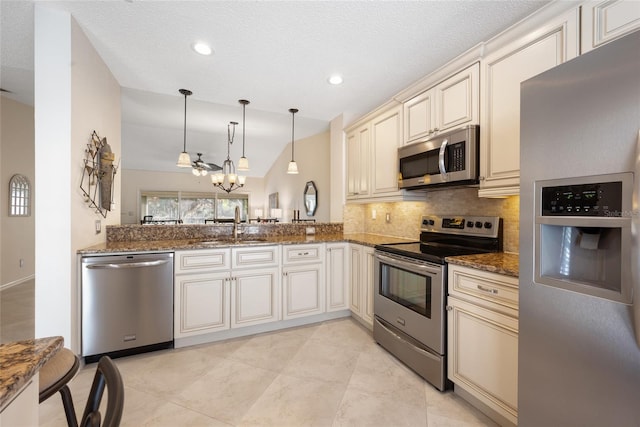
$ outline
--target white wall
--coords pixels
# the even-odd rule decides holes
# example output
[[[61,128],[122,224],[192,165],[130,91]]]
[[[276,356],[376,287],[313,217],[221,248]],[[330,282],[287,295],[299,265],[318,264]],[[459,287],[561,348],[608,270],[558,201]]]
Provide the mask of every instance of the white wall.
[[[94,233],[94,221],[101,220],[103,225],[120,223],[120,207],[117,203],[108,214],[106,219],[88,207],[80,190],[84,153],[93,130],[107,139],[118,161],[121,151],[121,135],[120,87],[82,31],[68,13],[50,9],[43,5],[36,5],[34,19],[35,149],[36,181],[36,337],[59,335],[65,338],[65,345],[79,352],[79,312],[77,280],[77,250],[104,241],[104,234]],[[116,174],[114,182],[114,200],[120,200],[120,174]]]
[[[31,195],[32,211],[31,217],[8,217],[9,207],[9,180],[15,174],[22,174],[28,178],[32,186],[33,192],[35,182],[34,151],[34,107],[0,96],[0,114],[1,118],[0,133],[1,151],[0,160],[1,165],[0,172],[2,185],[0,189],[0,211],[1,247],[0,288],[4,285],[21,281],[32,276],[35,271],[35,236],[34,195]],[[20,260],[24,261],[21,268]]]
[[[138,224],[143,215],[139,210],[139,199],[141,191],[171,191],[218,192],[225,193],[220,190],[214,190],[209,176],[197,177],[189,172],[160,172],[136,170],[123,170],[121,178],[122,186],[121,209],[121,224]],[[250,217],[253,217],[253,208],[263,208],[265,198],[264,193],[264,179],[247,177],[245,187],[230,194],[239,193],[249,194]]]
[[[293,217],[293,209],[300,209],[300,219],[309,218],[304,211],[303,194],[306,182],[314,180],[318,193],[318,207],[314,217],[317,222],[330,222],[330,196],[331,192],[330,177],[330,135],[328,131],[311,137],[295,141],[295,160],[298,166],[299,174],[295,175],[286,174],[288,164],[291,159],[291,144],[288,144],[273,165],[265,177],[265,206],[268,206],[268,195],[275,192],[279,194],[279,206],[283,211],[282,222],[290,222]]]

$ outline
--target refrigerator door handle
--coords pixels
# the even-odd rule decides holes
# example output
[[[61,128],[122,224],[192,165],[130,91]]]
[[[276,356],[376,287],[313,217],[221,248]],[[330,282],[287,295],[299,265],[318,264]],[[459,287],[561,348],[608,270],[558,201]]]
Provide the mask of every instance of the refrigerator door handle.
[[[639,128],[636,148],[635,169],[634,174],[632,208],[632,224],[631,231],[633,240],[631,262],[632,296],[632,311],[634,332],[635,332],[636,343],[640,346],[640,247],[640,181],[640,130]]]

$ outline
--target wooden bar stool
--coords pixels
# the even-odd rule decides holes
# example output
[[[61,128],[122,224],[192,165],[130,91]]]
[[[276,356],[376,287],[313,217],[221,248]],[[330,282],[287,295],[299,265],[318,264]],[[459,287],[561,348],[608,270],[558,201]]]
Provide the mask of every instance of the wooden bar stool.
[[[57,392],[60,392],[68,425],[77,424],[76,419],[75,411],[71,394],[67,384],[75,376],[79,369],[80,365],[80,360],[72,351],[66,348],[62,348],[48,361],[43,365],[39,372],[39,403],[42,403]]]

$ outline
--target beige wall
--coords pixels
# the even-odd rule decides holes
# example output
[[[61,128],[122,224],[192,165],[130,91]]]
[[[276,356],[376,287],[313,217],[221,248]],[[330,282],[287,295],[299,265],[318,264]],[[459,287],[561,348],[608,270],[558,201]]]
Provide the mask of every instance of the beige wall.
[[[107,139],[118,161],[121,154],[121,125],[120,86],[79,27],[68,13],[36,4],[34,18],[35,147],[36,183],[36,337],[62,335],[66,345],[79,352],[79,291],[77,285],[77,250],[104,241],[106,233],[96,234],[94,230],[96,219],[101,221],[103,231],[106,224],[120,224],[120,206],[117,202],[105,219],[88,207],[80,190],[80,185],[86,148],[93,130]],[[114,181],[114,200],[120,200],[120,173]]]
[[[429,214],[446,215],[475,215],[498,216],[503,219],[503,247],[506,252],[518,253],[519,225],[519,197],[515,196],[503,199],[477,198],[477,189],[469,188],[459,188],[425,193],[425,202],[409,202],[356,204],[349,204],[345,206],[344,220],[344,229],[345,233],[364,232],[413,239],[419,238],[420,230],[420,216]],[[390,213],[391,219],[390,223],[385,222],[385,213]],[[376,220],[372,219],[373,210],[376,210]]]
[[[201,177],[195,177],[191,172],[161,172],[134,170],[122,170],[121,178],[122,186],[121,209],[121,224],[137,224],[143,216],[140,211],[139,201],[140,191],[183,191],[206,192],[223,192],[219,190],[214,190],[209,176]],[[253,209],[262,208],[265,200],[263,178],[254,178],[248,177],[245,185],[241,190],[237,190],[232,193],[244,193],[249,195],[250,216],[253,217]]]
[[[268,195],[275,192],[279,194],[279,206],[283,211],[282,222],[290,222],[293,216],[293,209],[300,209],[300,219],[310,218],[305,213],[303,201],[303,192],[307,181],[314,181],[318,191],[318,207],[314,217],[317,222],[330,222],[330,134],[326,132],[311,137],[295,141],[295,159],[298,165],[299,175],[290,175],[286,173],[288,164],[291,159],[291,144],[288,144],[271,168],[265,177],[265,194],[264,207],[268,207]]]
[[[0,135],[1,146],[0,150],[1,172],[2,182],[0,194],[0,205],[1,253],[0,288],[4,285],[23,280],[33,275],[35,271],[35,237],[34,194],[31,195],[32,213],[29,217],[8,217],[9,207],[8,195],[10,178],[15,174],[22,174],[28,178],[33,188],[35,181],[34,152],[34,111],[33,107],[10,99],[4,96],[0,96],[0,114],[1,118]],[[23,260],[23,267],[20,266],[20,260]]]

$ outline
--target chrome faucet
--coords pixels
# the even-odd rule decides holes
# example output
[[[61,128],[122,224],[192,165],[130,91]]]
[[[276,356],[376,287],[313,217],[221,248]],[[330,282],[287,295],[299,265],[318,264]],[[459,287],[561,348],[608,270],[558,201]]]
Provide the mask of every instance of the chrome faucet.
[[[235,209],[233,227],[233,235],[234,239],[238,239],[238,226],[240,222],[240,210],[239,206],[236,206]]]

